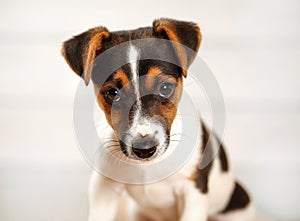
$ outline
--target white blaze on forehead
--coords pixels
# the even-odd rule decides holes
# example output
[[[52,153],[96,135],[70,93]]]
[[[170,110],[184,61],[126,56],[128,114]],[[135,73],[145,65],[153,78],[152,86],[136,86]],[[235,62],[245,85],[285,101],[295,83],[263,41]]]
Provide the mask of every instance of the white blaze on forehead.
[[[139,58],[139,53],[136,47],[132,45],[130,45],[128,53],[129,60],[132,74],[132,78],[134,81],[137,80],[138,71],[137,66],[137,62]]]
[[[140,136],[144,137],[145,136],[150,135],[157,139],[159,143],[158,152],[160,148],[162,153],[163,145],[166,139],[165,134],[162,125],[154,121],[145,116],[143,117],[141,114],[141,103],[139,85],[139,77],[138,73],[139,69],[138,67],[139,53],[138,49],[135,46],[131,45],[130,46],[128,50],[128,58],[130,66],[131,72],[132,86],[134,87],[134,91],[136,99],[136,105],[133,119],[133,123],[129,131],[132,137]]]
[[[139,53],[136,47],[132,45],[130,45],[128,52],[128,56],[131,70],[132,78],[132,83],[136,97],[136,109],[134,115],[133,125],[134,127],[137,123],[140,116],[141,110],[141,104],[139,88],[138,69],[138,65],[137,65],[139,57]]]

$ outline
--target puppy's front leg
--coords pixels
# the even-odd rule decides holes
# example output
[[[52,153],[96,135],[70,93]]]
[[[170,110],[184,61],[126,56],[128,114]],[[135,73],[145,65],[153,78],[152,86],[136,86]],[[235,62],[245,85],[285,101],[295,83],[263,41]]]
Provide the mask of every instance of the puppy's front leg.
[[[120,197],[124,189],[124,184],[116,182],[107,178],[102,176],[96,172],[93,172],[90,183],[89,194],[89,221],[112,221],[115,219],[118,208]]]
[[[180,221],[206,221],[208,220],[207,209],[207,197],[205,194],[201,193],[199,189],[197,189],[194,183],[190,181],[186,181],[183,185],[179,190],[178,195],[178,209],[179,213]]]

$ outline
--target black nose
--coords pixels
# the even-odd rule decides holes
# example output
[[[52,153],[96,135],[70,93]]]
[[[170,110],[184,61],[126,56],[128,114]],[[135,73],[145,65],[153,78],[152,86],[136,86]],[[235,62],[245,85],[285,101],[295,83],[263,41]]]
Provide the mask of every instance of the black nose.
[[[152,156],[156,151],[157,146],[157,142],[155,139],[146,137],[144,138],[140,138],[132,142],[132,151],[140,158],[148,158]]]

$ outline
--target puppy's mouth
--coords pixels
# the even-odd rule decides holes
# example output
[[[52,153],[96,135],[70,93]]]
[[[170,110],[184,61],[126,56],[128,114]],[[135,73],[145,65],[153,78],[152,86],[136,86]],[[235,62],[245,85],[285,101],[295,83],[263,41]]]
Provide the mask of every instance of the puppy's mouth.
[[[121,150],[127,157],[127,158],[139,161],[150,161],[158,158],[163,155],[166,151],[169,145],[169,140],[170,142],[169,136],[165,135],[164,137],[159,140],[157,138],[148,136],[143,137],[133,138],[130,137],[126,139],[120,140],[119,141]]]

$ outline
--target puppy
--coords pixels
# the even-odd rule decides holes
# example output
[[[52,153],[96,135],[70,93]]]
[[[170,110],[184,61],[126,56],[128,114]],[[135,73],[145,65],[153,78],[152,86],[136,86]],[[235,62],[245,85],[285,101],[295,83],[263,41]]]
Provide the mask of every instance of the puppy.
[[[109,126],[103,132],[105,139],[110,138],[114,145],[107,150],[114,152],[113,156],[138,165],[154,162],[166,155],[171,147],[174,130],[174,121],[178,115],[178,106],[181,98],[183,87],[183,80],[188,74],[187,69],[193,61],[199,48],[201,40],[200,28],[194,23],[169,19],[158,19],[153,22],[153,26],[127,31],[110,32],[104,27],[93,28],[64,42],[62,49],[62,54],[72,70],[88,84],[92,80],[99,106],[103,111],[106,117],[106,122]],[[90,204],[89,221],[114,221],[118,214],[121,197],[125,191],[135,202],[137,207],[129,211],[131,220],[176,221],[205,221],[210,220],[251,221],[255,220],[254,206],[244,188],[233,178],[231,166],[222,145],[217,137],[201,122],[199,146],[183,167],[170,176],[166,178],[150,184],[134,184],[119,182],[94,172],[91,179],[89,195]],[[209,164],[199,170],[205,147],[210,151],[216,147],[219,151]],[[96,64],[95,60],[103,54],[116,46],[122,45],[122,43],[130,43],[119,48],[117,53],[105,62]],[[164,44],[158,47],[150,43],[142,46],[135,41],[140,39],[159,39],[166,40]],[[150,53],[160,57],[171,58],[178,61],[179,65],[157,59],[139,59]],[[117,63],[123,64],[106,76],[100,70]],[[178,43],[187,47],[194,53],[187,53],[186,49],[178,46]],[[118,170],[118,166],[111,169]]]

